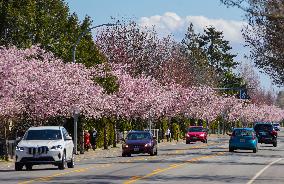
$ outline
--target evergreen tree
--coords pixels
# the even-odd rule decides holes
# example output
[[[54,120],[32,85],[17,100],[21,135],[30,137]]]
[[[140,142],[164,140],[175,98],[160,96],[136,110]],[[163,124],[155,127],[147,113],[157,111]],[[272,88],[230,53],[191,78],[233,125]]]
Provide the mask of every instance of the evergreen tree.
[[[199,84],[206,85],[215,86],[218,80],[215,76],[213,68],[208,65],[206,54],[200,46],[200,35],[195,33],[192,23],[188,28],[186,35],[185,33],[185,38],[182,40],[181,51],[185,56],[186,59],[187,57],[187,62],[191,65],[192,71],[190,72],[194,75],[195,79],[195,85],[201,85]]]
[[[242,81],[242,79],[236,75],[231,71],[239,64],[234,59],[236,55],[230,54],[231,48],[228,41],[224,40],[223,33],[218,31],[213,27],[211,27],[204,29],[204,34],[197,34],[194,32],[193,25],[191,24],[182,42],[182,46],[183,52],[188,56],[188,60],[195,69],[195,74],[197,79],[198,83],[205,84],[212,84],[219,87],[239,87]],[[198,80],[200,78],[206,80],[204,81]]]
[[[72,59],[72,48],[80,34],[81,33],[90,27],[92,22],[87,15],[81,23],[75,13],[70,14],[68,5],[62,0],[0,0],[0,45],[8,46],[9,45],[14,45],[20,48],[27,48],[33,45],[38,44],[46,50],[53,52],[57,56],[61,58],[66,62],[70,62]],[[77,54],[77,62],[83,63],[87,66],[91,66],[96,63],[101,63],[104,61],[104,57],[99,52],[94,43],[91,33],[87,33],[82,39],[77,48],[76,56]]]
[[[242,83],[242,79],[234,74],[232,70],[236,68],[237,67],[239,63],[233,59],[237,56],[235,55],[230,53],[230,52],[232,48],[229,44],[229,41],[225,40],[222,32],[218,31],[213,27],[209,27],[205,29],[204,30],[204,34],[199,37],[199,45],[200,47],[206,55],[208,63],[211,67],[213,67],[217,74],[219,79],[219,87],[240,87],[241,83]]]

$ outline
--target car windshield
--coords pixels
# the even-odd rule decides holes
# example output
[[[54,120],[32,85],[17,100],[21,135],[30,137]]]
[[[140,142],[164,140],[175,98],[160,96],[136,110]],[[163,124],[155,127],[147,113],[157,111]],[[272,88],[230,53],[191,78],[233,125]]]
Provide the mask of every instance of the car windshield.
[[[190,127],[188,130],[188,132],[203,132],[204,131],[202,127]]]
[[[129,133],[127,137],[128,140],[146,140],[151,138],[150,133]]]
[[[62,138],[60,130],[29,130],[26,135],[25,134],[24,140],[57,140],[62,139]]]
[[[271,124],[257,124],[256,126],[255,124],[255,128],[254,126],[255,131],[271,131],[273,128]]]
[[[252,136],[253,132],[252,130],[241,129],[237,129],[233,131],[235,132],[233,134],[236,136]]]

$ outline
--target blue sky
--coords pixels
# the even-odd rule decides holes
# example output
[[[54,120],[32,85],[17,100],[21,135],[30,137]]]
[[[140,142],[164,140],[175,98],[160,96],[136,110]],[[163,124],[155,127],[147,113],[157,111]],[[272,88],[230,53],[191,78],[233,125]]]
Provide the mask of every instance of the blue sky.
[[[192,22],[197,31],[201,32],[205,26],[212,25],[224,33],[225,39],[230,41],[233,48],[233,52],[238,54],[237,60],[244,61],[243,55],[248,52],[248,48],[243,48],[244,41],[241,35],[241,29],[246,23],[244,20],[244,13],[240,10],[236,8],[227,8],[225,5],[221,4],[219,0],[66,0],[70,8],[70,12],[76,12],[81,20],[87,15],[92,18],[94,26],[105,23],[113,23],[111,17],[120,18],[129,18],[138,22],[143,26],[148,26],[155,25],[159,33],[164,34],[173,34],[178,41],[181,40],[190,22]],[[269,77],[263,74],[259,74],[260,76],[262,86],[266,89],[270,89],[272,85]]]
[[[201,15],[212,18],[223,18],[235,20],[242,20],[243,15],[242,11],[236,8],[232,8],[228,9],[217,0],[67,0],[66,2],[68,3],[72,12],[76,12],[79,16],[81,18],[88,15],[94,19],[94,23],[98,24],[105,23],[109,22],[111,16],[118,17],[138,18],[146,16],[161,15],[167,12],[174,12],[181,16],[196,15]]]

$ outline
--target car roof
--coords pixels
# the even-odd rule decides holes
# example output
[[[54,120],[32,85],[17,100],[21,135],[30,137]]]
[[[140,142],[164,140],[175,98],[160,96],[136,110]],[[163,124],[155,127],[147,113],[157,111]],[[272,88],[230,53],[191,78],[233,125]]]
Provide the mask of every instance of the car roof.
[[[255,122],[255,125],[260,124],[272,124],[272,122]]]
[[[145,129],[145,131],[139,130],[132,130],[127,133],[152,133],[150,131],[146,131]]]
[[[253,128],[249,128],[245,127],[247,128],[234,128],[234,130],[255,130]]]
[[[30,127],[29,130],[47,130],[45,129],[52,130],[61,130],[59,129],[63,126],[39,126],[37,127]]]

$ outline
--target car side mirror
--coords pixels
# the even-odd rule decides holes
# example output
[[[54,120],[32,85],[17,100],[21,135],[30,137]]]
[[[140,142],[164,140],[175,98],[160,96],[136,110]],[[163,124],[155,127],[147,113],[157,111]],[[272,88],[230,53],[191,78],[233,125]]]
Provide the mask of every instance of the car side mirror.
[[[65,140],[72,140],[72,137],[71,136],[67,136]]]

